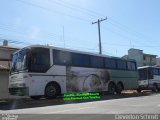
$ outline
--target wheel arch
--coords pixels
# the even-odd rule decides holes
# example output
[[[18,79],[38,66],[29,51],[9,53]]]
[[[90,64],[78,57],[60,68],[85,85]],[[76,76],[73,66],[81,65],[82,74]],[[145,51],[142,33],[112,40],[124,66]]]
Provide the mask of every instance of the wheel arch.
[[[108,84],[112,84],[116,85],[117,84],[113,81],[111,81],[107,84],[110,85]]]
[[[120,84],[124,90],[124,85],[122,81],[118,81],[116,85]]]

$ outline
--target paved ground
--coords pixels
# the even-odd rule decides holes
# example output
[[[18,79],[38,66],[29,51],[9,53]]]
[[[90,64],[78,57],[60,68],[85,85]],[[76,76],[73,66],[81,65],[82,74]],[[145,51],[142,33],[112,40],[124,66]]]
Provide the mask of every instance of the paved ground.
[[[141,114],[147,114],[145,113],[152,114],[160,114],[160,93],[155,93],[145,92],[140,94],[136,93],[131,94],[113,95],[107,95],[103,96],[101,100],[95,101],[96,100],[80,101],[63,101],[61,98],[53,100],[47,100],[43,99],[38,101],[30,100],[32,99],[27,99],[11,101],[5,102],[7,101],[0,102],[0,113],[5,113],[12,114],[10,113],[17,114],[33,114],[31,115],[28,115],[20,116],[24,119],[35,118],[35,120],[42,119],[52,119],[54,118],[59,119],[72,120],[73,118],[77,120],[90,119],[96,118],[99,119],[109,118],[109,116],[104,115],[107,114],[132,114],[136,113]],[[41,115],[43,114],[57,114],[59,115],[53,117],[53,115]],[[37,115],[33,115],[34,114],[38,114]],[[70,114],[68,115],[65,114]]]

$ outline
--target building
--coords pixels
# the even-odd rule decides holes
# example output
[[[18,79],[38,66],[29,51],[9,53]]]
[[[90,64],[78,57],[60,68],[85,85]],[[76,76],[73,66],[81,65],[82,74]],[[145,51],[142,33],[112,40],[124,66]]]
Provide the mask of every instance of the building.
[[[4,45],[0,46],[0,99],[5,99],[9,97],[8,87],[9,77],[9,64],[11,60],[11,54],[19,49],[17,48],[10,47],[9,48],[8,43],[5,39],[3,42],[3,44]]]
[[[156,60],[157,55],[155,55],[143,53],[143,50],[141,50],[132,48],[128,50],[128,55],[123,56],[122,58],[128,59],[132,59],[136,60],[137,64],[138,67],[145,66],[150,65],[148,66],[153,66],[157,64],[156,61],[157,63],[157,58]]]
[[[156,65],[159,66],[160,66],[160,57],[156,59]]]
[[[1,65],[0,66],[0,99],[3,99],[8,98],[9,94],[8,93],[8,88],[7,90],[8,86],[8,79],[9,69]]]

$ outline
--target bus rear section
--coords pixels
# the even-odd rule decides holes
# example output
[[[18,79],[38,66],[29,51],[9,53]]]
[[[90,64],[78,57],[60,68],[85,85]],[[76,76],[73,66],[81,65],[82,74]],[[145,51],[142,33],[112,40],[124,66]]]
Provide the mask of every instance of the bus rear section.
[[[139,84],[138,91],[139,92],[142,90],[152,90],[154,92],[160,91],[160,67],[149,66],[145,66],[143,67],[139,67],[138,69],[139,77],[138,86]]]

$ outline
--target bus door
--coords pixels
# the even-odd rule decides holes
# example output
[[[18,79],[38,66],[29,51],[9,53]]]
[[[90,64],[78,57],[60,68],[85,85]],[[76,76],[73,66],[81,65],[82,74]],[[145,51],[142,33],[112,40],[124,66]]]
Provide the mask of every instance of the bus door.
[[[148,70],[148,87],[151,87],[152,85],[153,80],[154,78],[154,74],[153,76],[154,71],[152,70],[155,70],[151,67],[149,67]]]
[[[141,68],[139,69],[138,70],[139,75],[139,79],[138,83],[139,87],[145,88],[143,87],[148,87],[148,68]]]

